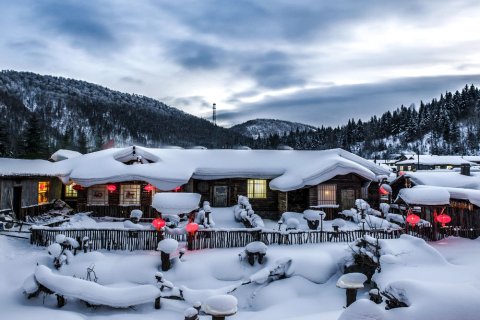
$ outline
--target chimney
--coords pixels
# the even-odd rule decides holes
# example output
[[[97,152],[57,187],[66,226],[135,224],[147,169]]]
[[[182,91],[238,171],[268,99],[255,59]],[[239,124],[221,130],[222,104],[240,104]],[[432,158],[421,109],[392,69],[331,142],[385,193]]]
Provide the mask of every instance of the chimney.
[[[470,164],[462,164],[461,166],[461,170],[460,172],[461,174],[466,176],[470,176]]]

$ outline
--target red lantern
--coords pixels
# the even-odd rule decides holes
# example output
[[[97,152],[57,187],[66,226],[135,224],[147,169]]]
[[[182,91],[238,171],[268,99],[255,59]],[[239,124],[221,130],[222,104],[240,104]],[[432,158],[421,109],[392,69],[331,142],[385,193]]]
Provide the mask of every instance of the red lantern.
[[[145,191],[150,192],[154,190],[156,188],[152,185],[151,184],[147,184],[144,188]]]
[[[157,218],[152,221],[152,223],[153,227],[158,230],[159,230],[165,226],[166,224],[166,222],[161,218]]]
[[[379,190],[379,193],[382,195],[388,195],[389,193],[386,189],[385,191],[385,187],[384,189],[382,185]]]
[[[420,218],[419,216],[412,213],[411,212],[408,216],[407,214],[406,220],[411,226],[415,226],[420,220]]]
[[[192,234],[196,232],[197,231],[199,227],[197,223],[191,222],[192,223],[188,223],[185,228],[188,233]]]
[[[110,192],[112,192],[116,190],[117,189],[116,185],[112,184],[108,184],[110,185],[107,185],[107,190]]]
[[[78,184],[74,184],[72,187],[73,189],[77,191],[82,190],[83,190],[83,186],[82,186]]]
[[[174,188],[174,192],[180,192],[181,191],[181,187],[179,186],[178,186]]]
[[[442,227],[445,227],[445,223],[446,224],[450,223],[452,219],[451,218],[449,215],[445,214],[441,213],[443,214],[438,215],[436,219],[438,222],[442,224]]]

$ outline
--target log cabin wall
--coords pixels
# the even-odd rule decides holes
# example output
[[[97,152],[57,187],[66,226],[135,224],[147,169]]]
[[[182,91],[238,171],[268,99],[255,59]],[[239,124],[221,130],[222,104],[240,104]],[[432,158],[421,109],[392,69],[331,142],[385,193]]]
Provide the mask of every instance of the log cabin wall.
[[[216,187],[227,186],[227,197],[226,206],[229,207],[237,204],[238,198],[239,195],[248,196],[247,183],[248,179],[240,178],[231,178],[233,179],[203,180],[192,179],[193,192],[201,194],[202,201],[209,201],[213,207],[218,206],[216,202],[214,191]],[[265,218],[277,219],[279,210],[278,206],[279,200],[278,191],[272,190],[268,187],[270,181],[268,178],[266,181],[267,186],[265,199],[260,199],[250,198],[250,203],[255,212]]]
[[[40,214],[50,209],[51,206],[48,203],[44,204],[38,204],[38,186],[39,182],[48,182],[48,191],[46,195],[48,202],[61,198],[62,183],[57,177],[29,176],[27,177],[4,177],[0,178],[0,210],[9,209],[16,209],[17,219],[24,220],[27,215],[32,216]],[[18,201],[17,206],[14,202]],[[16,196],[20,196],[17,200]]]
[[[315,206],[319,205],[319,200],[318,189],[320,185],[336,185],[336,203],[340,206],[337,208],[325,208],[324,210],[327,214],[327,219],[335,218],[338,212],[343,210],[352,208],[354,205],[354,200],[362,198],[362,186],[364,186],[367,180],[355,174],[349,174],[345,175],[338,175],[331,179],[326,181],[319,185],[313,186],[308,188],[308,202],[309,206]],[[345,196],[347,193],[352,195],[347,199],[341,195]]]
[[[312,188],[301,188],[303,189],[294,190],[287,192],[288,199],[287,204],[287,211],[296,212],[302,212],[309,208],[310,190]]]
[[[114,183],[116,190],[108,193],[108,205],[94,205],[88,204],[88,188],[87,187],[77,191],[77,212],[92,212],[92,216],[99,217],[108,216],[118,218],[127,218],[130,216],[130,212],[135,209],[140,209],[143,213],[143,218],[153,218],[157,217],[157,213],[155,209],[151,207],[153,192],[144,189],[147,184],[146,182],[138,181],[128,181],[120,183]],[[122,183],[124,185],[140,184],[140,205],[124,205],[120,204],[120,192]]]

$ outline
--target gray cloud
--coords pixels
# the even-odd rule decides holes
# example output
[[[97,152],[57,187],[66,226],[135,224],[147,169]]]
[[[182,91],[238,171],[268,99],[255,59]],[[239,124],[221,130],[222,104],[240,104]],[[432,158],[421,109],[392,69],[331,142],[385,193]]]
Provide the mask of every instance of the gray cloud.
[[[129,76],[125,76],[120,78],[120,81],[136,85],[143,85],[144,83],[144,81],[140,79],[133,77]]]
[[[427,101],[438,96],[441,92],[460,89],[468,84],[480,85],[480,75],[464,75],[460,76],[451,76],[400,78],[382,82],[367,84],[336,86],[318,89],[311,89],[301,90],[291,94],[278,97],[268,97],[259,102],[241,105],[235,110],[224,112],[219,112],[218,119],[224,122],[239,122],[254,118],[275,118],[306,123],[314,126],[343,124],[351,118],[368,119],[372,116],[386,111],[395,109],[403,104],[408,106],[412,103],[419,104],[420,100]]]

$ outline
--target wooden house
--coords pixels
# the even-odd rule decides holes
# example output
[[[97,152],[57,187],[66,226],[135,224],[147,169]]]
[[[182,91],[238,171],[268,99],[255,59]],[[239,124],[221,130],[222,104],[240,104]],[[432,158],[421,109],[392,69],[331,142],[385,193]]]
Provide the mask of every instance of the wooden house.
[[[50,202],[56,199],[60,199],[62,196],[63,183],[57,178],[57,173],[50,171],[51,167],[49,162],[40,160],[28,160],[2,159],[0,171],[0,211],[13,211],[17,218],[23,220],[27,216],[37,215],[49,209]]]
[[[476,165],[475,163],[467,160],[467,159],[460,156],[449,156],[427,155],[411,155],[407,159],[400,161],[396,163],[398,173],[403,172],[409,171],[426,170],[433,170],[446,169],[459,168],[463,166],[471,166]]]
[[[285,211],[295,211],[300,212],[310,207],[321,209],[333,215],[337,211],[354,206],[355,199],[360,198],[366,199],[373,203],[378,203],[378,183],[389,174],[387,170],[362,158],[340,149],[317,151],[273,150],[226,150],[180,149],[155,149],[132,146],[134,147],[110,149],[74,157],[52,163],[50,170],[58,172],[58,176],[66,185],[63,192],[63,197],[80,211],[92,211],[95,215],[104,216],[127,217],[132,208],[140,208],[148,218],[155,215],[151,206],[154,193],[169,191],[198,193],[215,207],[231,206],[237,203],[237,196],[242,195],[248,196],[255,212],[265,217],[276,218]]]

